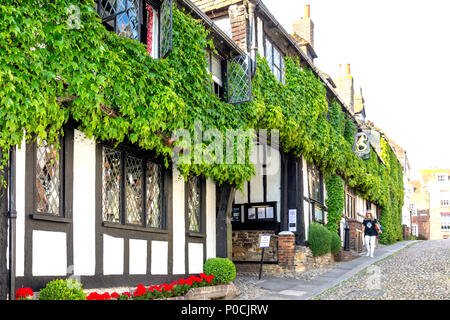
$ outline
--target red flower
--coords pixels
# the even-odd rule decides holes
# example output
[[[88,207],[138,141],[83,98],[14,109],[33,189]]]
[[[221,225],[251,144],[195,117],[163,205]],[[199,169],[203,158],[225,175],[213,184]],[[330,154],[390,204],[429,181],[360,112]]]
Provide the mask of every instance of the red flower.
[[[183,285],[187,282],[183,279],[179,279],[178,282],[180,285]]]
[[[192,286],[192,281],[188,279],[188,281],[187,279],[185,283],[189,285],[190,286]]]
[[[26,298],[33,296],[34,294],[31,288],[27,287],[25,288],[21,288],[17,289],[15,298],[17,299]]]
[[[205,279],[207,278],[207,275],[205,273],[201,273],[199,274],[200,278]]]
[[[130,299],[131,295],[129,292],[123,292],[122,295],[125,295],[129,297]]]
[[[140,296],[146,293],[147,291],[147,289],[141,284],[140,283],[137,287],[137,289],[134,294],[134,296]]]
[[[163,284],[163,287],[165,291],[171,291],[173,289],[173,285],[171,285]]]
[[[174,286],[174,285],[178,285],[178,281],[173,281],[171,285]]]
[[[211,275],[207,277],[206,276],[205,280],[207,283],[211,283],[211,282],[214,277],[215,276]]]
[[[111,294],[111,298],[118,299],[119,298],[119,294],[116,292],[114,292]]]

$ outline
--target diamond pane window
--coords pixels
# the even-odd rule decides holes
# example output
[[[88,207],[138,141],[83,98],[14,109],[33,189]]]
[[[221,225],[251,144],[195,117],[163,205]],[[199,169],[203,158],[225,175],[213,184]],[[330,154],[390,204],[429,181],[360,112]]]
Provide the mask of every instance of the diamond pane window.
[[[250,68],[249,57],[246,55],[240,55],[227,60],[227,79],[228,103],[237,104],[251,101],[251,89]]]
[[[188,221],[189,231],[200,232],[201,210],[200,194],[201,190],[200,184],[201,182],[199,177],[194,177],[188,181],[188,209],[187,207],[188,213]]]
[[[172,28],[173,24],[173,0],[165,0],[162,4],[160,10],[160,58],[164,58],[171,52],[173,44],[172,41],[173,32]]]
[[[61,167],[60,163],[59,152],[57,148],[48,144],[45,140],[39,141],[38,138],[36,154],[36,208],[37,212],[50,214],[60,216],[61,212]]]
[[[130,38],[134,40],[140,40],[140,31],[139,14],[140,10],[139,6],[140,0],[99,0],[98,5],[99,3],[98,9],[99,15],[105,25],[116,32],[118,35]]]
[[[121,153],[115,150],[107,148],[103,148],[103,220],[111,222],[120,222],[120,199],[121,187],[120,183],[121,175]]]
[[[126,187],[126,223],[133,224],[142,224],[142,212],[143,204],[142,200],[143,184],[142,160],[134,157],[128,156],[126,158],[126,179],[125,183]]]
[[[161,195],[161,166],[155,163],[147,162],[145,167],[146,173],[146,223],[148,227],[158,228],[162,228]]]
[[[163,194],[162,184],[163,180],[163,170],[162,165],[148,161],[145,157],[134,154],[129,154],[128,151],[123,151],[119,149],[113,149],[105,146],[103,149],[103,221],[124,224],[162,229],[164,225]]]

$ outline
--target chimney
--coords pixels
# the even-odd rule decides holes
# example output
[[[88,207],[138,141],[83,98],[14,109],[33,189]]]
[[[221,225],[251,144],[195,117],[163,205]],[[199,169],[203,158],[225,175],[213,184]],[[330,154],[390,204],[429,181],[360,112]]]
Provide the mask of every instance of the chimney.
[[[353,108],[355,115],[358,115],[361,121],[365,121],[366,114],[365,113],[365,103],[361,87],[359,87],[359,93],[355,93],[354,95]]]
[[[334,80],[337,87],[336,89],[338,93],[341,98],[347,105],[351,112],[355,113],[354,104],[355,95],[354,92],[354,81],[352,75],[351,76],[350,64],[343,65],[339,65],[340,69],[340,74],[338,78]]]
[[[294,22],[293,27],[294,32],[293,36],[296,41],[305,54],[312,60],[317,57],[314,51],[314,25],[310,17],[310,5],[304,5],[304,17],[299,19]]]

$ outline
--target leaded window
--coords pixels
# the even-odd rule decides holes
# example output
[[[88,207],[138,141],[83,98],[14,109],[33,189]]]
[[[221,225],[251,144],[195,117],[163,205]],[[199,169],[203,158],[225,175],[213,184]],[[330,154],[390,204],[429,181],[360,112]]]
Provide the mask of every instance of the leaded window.
[[[143,157],[136,156],[120,150],[104,147],[103,152],[103,221],[155,228],[164,228],[163,210],[162,203],[162,168],[160,164],[154,163]]]
[[[139,41],[140,39],[140,4],[141,0],[99,0],[98,5],[98,11],[99,15],[106,27],[112,31],[115,31],[118,35],[130,38]]]
[[[44,140],[37,139],[36,149],[35,174],[35,207],[37,212],[57,216],[62,216],[62,162],[62,152],[54,146],[49,144]]]
[[[160,20],[161,24],[160,35],[161,38],[160,43],[160,58],[164,58],[171,52],[173,44],[172,41],[173,25],[172,27],[173,15],[173,0],[165,0],[162,4],[160,9],[161,13],[161,17]]]
[[[272,72],[278,81],[285,83],[285,71],[284,60],[283,56],[279,50],[267,39],[266,38],[265,45],[265,57]]]
[[[230,58],[227,62],[227,88],[228,102],[232,104],[237,104],[251,101],[251,86],[250,63],[250,59],[248,55],[244,54]]]
[[[149,55],[155,58],[164,58],[171,52],[173,45],[173,25],[173,0],[165,0],[159,8],[152,5],[143,0],[98,0],[96,3],[98,13],[103,23],[107,29],[117,34],[146,44]]]
[[[202,212],[201,203],[201,181],[200,177],[192,177],[187,183],[187,197],[188,195],[187,204],[187,212],[188,226],[188,230],[192,232],[201,232],[201,216]]]

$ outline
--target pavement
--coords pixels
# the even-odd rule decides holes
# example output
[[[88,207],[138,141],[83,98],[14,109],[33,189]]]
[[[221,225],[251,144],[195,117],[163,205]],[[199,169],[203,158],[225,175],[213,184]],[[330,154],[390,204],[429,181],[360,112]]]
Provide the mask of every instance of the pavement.
[[[311,280],[305,280],[270,278],[257,281],[255,285],[271,291],[270,294],[256,297],[255,300],[308,300],[346,280],[368,267],[374,263],[383,259],[418,241],[402,241],[392,245],[379,247],[375,249],[374,258],[367,257],[364,255],[351,261],[345,262],[340,262],[338,266],[318,276]]]

